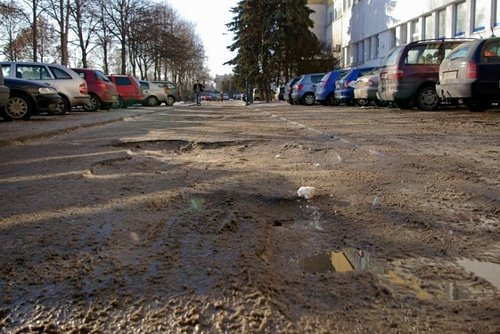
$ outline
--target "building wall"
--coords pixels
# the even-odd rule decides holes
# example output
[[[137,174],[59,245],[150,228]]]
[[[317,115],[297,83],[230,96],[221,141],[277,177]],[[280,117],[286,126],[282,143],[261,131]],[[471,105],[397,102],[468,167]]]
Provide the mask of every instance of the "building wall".
[[[334,0],[322,4],[322,16],[318,9],[314,17],[323,17],[318,22],[317,28],[324,26],[326,31],[320,33],[326,44],[330,45],[335,55],[340,58],[343,67],[354,67],[379,65],[384,57],[394,46],[407,43],[413,40],[448,37],[490,37],[493,32],[496,36],[500,36],[500,0]]]

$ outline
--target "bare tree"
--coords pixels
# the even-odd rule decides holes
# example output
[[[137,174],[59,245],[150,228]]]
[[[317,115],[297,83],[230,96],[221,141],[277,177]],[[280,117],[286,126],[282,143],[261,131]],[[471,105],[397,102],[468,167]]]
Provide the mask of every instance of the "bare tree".
[[[56,32],[59,37],[59,41],[60,63],[63,65],[68,65],[69,59],[68,43],[70,10],[69,0],[44,0],[43,6],[48,16],[56,22],[57,26]]]
[[[99,19],[94,14],[96,4],[97,5],[96,1],[88,0],[73,0],[73,1],[70,7],[70,15],[72,19],[70,23],[70,28],[77,37],[77,42],[81,55],[81,66],[88,67],[88,60],[87,62],[88,55],[96,45],[92,43],[97,37],[97,27],[99,23]]]

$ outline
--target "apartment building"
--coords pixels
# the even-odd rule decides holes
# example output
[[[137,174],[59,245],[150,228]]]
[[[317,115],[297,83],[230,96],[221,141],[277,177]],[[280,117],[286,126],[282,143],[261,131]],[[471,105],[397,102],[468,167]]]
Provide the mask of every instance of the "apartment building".
[[[334,53],[339,59],[342,67],[372,66],[379,65],[386,54],[395,46],[417,40],[424,39],[462,37],[484,38],[493,35],[500,36],[500,0],[310,0],[307,5],[316,12],[311,17],[315,24],[314,32],[319,39],[331,48]]]

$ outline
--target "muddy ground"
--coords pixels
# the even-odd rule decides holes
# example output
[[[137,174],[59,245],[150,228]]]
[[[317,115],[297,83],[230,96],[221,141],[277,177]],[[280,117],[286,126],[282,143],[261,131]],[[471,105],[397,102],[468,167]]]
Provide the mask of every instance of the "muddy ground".
[[[388,108],[307,107],[272,104],[242,106],[235,103],[206,103],[200,108],[187,105],[159,108],[106,121],[96,121],[108,113],[75,113],[59,118],[35,117],[25,129],[17,123],[0,123],[0,131],[21,140],[4,140],[0,152],[0,333],[500,333],[500,109],[478,114],[455,108],[437,112],[402,111]],[[97,124],[60,130],[60,121],[94,116]],[[31,136],[25,132],[38,126],[58,130]],[[315,187],[311,198],[300,197],[297,192],[300,187]]]

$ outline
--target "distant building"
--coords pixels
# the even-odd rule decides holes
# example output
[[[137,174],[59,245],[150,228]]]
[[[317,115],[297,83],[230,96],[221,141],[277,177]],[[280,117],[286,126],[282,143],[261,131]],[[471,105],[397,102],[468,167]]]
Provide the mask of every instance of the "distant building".
[[[476,38],[489,37],[493,34],[500,37],[500,0],[310,0],[307,5],[316,12],[310,17],[315,23],[314,32],[320,41],[328,45],[340,60],[341,67],[371,66],[380,64],[383,57],[395,46],[417,40],[424,39],[460,37],[472,37]]]

